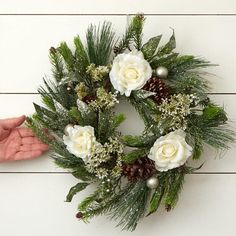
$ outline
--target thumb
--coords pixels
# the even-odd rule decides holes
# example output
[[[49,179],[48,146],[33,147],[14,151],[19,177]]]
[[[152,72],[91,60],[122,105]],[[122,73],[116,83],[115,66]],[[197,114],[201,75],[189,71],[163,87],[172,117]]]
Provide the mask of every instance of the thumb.
[[[25,115],[15,118],[4,119],[0,120],[0,125],[3,129],[7,130],[9,129],[13,129],[22,124],[23,124],[26,119]]]

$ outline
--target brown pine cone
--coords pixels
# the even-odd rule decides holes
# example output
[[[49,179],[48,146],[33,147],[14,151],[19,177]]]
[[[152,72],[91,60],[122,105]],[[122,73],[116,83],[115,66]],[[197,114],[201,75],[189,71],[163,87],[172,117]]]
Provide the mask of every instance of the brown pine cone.
[[[169,97],[169,90],[164,81],[161,79],[155,76],[151,78],[150,78],[147,82],[143,88],[145,90],[156,93],[156,94],[150,97],[159,105],[162,103],[162,100]]]
[[[143,180],[147,179],[156,173],[155,163],[152,160],[145,156],[138,159],[133,163],[131,164],[127,164],[123,165],[123,175],[127,177],[129,181],[134,182],[139,180]]]
[[[84,102],[88,104],[93,101],[96,100],[96,97],[91,95],[87,95],[81,100]]]

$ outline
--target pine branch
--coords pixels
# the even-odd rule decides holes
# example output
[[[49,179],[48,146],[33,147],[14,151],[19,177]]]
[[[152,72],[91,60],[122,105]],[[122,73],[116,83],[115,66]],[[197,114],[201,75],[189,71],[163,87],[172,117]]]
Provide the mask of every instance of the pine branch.
[[[63,59],[61,55],[58,51],[58,50],[53,47],[51,47],[49,52],[49,56],[52,67],[52,71],[53,75],[57,82],[61,81],[63,79],[64,75],[64,68]]]
[[[186,131],[194,138],[195,143],[195,147],[197,147],[197,152],[202,152],[202,141],[211,146],[217,149],[228,149],[230,144],[235,141],[235,133],[227,128],[227,117],[225,112],[222,108],[212,104],[210,104],[203,109],[202,115],[194,114],[189,115],[188,120],[188,127]]]
[[[133,19],[132,26],[133,24],[133,37],[134,45],[138,51],[139,50],[140,50],[142,46],[142,44],[143,32],[142,34],[145,19],[143,15],[141,14],[136,15]]]
[[[58,48],[57,50],[61,55],[63,57],[66,68],[68,72],[74,72],[75,59],[73,54],[72,52],[66,43],[67,42],[62,42]]]
[[[142,32],[145,19],[142,14],[133,17],[123,37],[116,48],[116,52],[117,54],[121,53],[128,48],[128,49],[132,46],[133,42],[135,46],[139,51],[141,49],[142,43]]]
[[[178,201],[179,195],[183,187],[184,182],[185,172],[180,169],[182,168],[180,168],[171,171],[168,177],[168,182],[166,182],[167,188],[165,196],[165,204],[167,211],[169,211],[174,208],[176,204]]]
[[[88,28],[86,36],[87,40],[87,52],[89,57],[90,63],[94,63],[97,66],[102,65],[106,66],[109,62],[111,58],[110,57],[115,41],[114,39],[114,35],[115,35],[111,28],[111,23],[105,22],[102,26],[97,28],[96,26],[92,25]]]
[[[129,184],[127,188],[126,187],[124,191],[121,191],[122,193],[117,200],[111,211],[111,219],[115,220],[119,220],[119,222],[117,226],[122,226],[122,230],[127,230],[134,231],[137,225],[139,220],[143,217],[145,212],[147,201],[150,191],[146,185],[146,181],[140,181],[140,182]]]
[[[133,92],[129,98],[129,100],[128,100],[134,107],[136,109],[143,120],[147,130],[149,130],[154,134],[157,136],[160,136],[160,131],[157,125],[158,125],[154,117],[155,116],[159,113],[159,110],[158,110],[156,105],[155,104],[152,100],[148,98],[144,99],[140,99],[138,95],[134,92]]]

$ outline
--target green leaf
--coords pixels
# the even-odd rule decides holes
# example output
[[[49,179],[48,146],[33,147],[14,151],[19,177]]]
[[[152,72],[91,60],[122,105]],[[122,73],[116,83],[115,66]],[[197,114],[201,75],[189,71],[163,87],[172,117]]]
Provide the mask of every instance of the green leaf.
[[[156,51],[162,36],[163,35],[159,35],[159,36],[154,37],[150,39],[149,40],[148,42],[144,44],[141,50],[143,52],[145,59],[149,61],[152,58]]]
[[[126,118],[124,113],[122,113],[118,114],[118,115],[114,117],[113,122],[113,130],[114,130],[118,127],[119,127],[120,124],[125,121]]]
[[[150,202],[150,207],[149,212],[147,216],[148,216],[157,211],[158,207],[159,207],[164,194],[164,187],[161,185],[159,185],[157,189],[155,191]]]
[[[87,53],[85,49],[79,36],[78,36],[74,38],[75,50],[75,56],[79,63],[84,65],[85,69],[89,65],[89,61]]]
[[[71,201],[75,194],[78,194],[76,193],[80,192],[86,188],[89,184],[90,183],[85,183],[86,182],[82,183],[79,183],[72,187],[69,192],[66,198],[66,202],[71,202]]]
[[[169,186],[168,190],[166,194],[165,201],[166,209],[167,207],[168,211],[174,208],[178,200],[181,190],[182,190],[184,181],[185,173],[181,171],[180,173],[178,170],[179,169],[175,169],[170,173],[169,182]]]
[[[72,52],[68,46],[65,42],[62,42],[59,47],[58,50],[62,56],[64,60],[68,71],[74,71],[74,65],[75,59]]]
[[[195,160],[199,159],[200,158],[203,151],[203,144],[200,140],[199,142],[195,142],[195,145],[193,149],[193,154],[192,158]]]
[[[133,91],[132,94],[134,96],[138,99],[142,100],[154,95],[156,95],[156,93],[154,92],[144,90],[140,89],[142,90]]]
[[[134,150],[127,154],[122,158],[124,162],[128,164],[132,163],[137,159],[142,157],[146,154],[146,150],[144,149],[138,149]]]
[[[157,55],[160,57],[166,54],[170,54],[176,47],[176,42],[175,38],[174,29],[172,35],[167,43],[158,50]]]
[[[205,120],[212,121],[214,122],[216,119],[218,122],[218,126],[219,124],[223,124],[227,121],[227,117],[226,113],[223,108],[212,104],[211,105],[205,108],[204,107],[203,113],[202,115]]]
[[[154,136],[138,136],[126,135],[122,137],[121,141],[126,145],[130,147],[144,147],[144,148],[152,146],[153,144],[156,140],[157,139],[156,136],[152,135]]]
[[[163,57],[158,57],[158,56],[153,59],[150,63],[151,67],[153,68],[157,68],[159,66],[163,66],[169,68],[169,67],[172,63],[177,58],[179,54],[177,53],[172,53],[170,54],[161,56]]]
[[[80,167],[76,167],[76,170],[72,172],[72,174],[74,177],[83,181],[90,181],[95,178],[92,174],[88,172],[84,166]]]
[[[77,122],[80,122],[82,119],[81,112],[76,108],[78,107],[72,107],[68,113],[69,116]]]

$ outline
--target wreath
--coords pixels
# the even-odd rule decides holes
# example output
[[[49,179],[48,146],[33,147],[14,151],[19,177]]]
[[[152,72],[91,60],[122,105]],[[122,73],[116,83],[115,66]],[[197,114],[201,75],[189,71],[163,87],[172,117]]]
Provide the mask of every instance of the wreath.
[[[227,126],[227,115],[223,108],[212,102],[208,95],[210,85],[206,78],[208,74],[202,69],[214,65],[204,59],[188,55],[181,55],[174,51],[176,44],[174,32],[167,43],[159,46],[161,35],[152,38],[143,44],[142,39],[142,32],[145,19],[143,15],[139,14],[133,17],[122,38],[117,39],[110,23],[106,22],[98,26],[89,25],[86,35],[86,41],[84,45],[79,35],[74,38],[74,47],[72,51],[64,41],[56,48],[50,48],[50,59],[52,66],[52,78],[44,79],[44,85],[37,90],[41,95],[44,106],[34,105],[36,112],[28,121],[28,126],[46,143],[50,145],[53,151],[52,157],[57,165],[70,171],[73,176],[78,179],[78,183],[70,189],[65,201],[70,202],[75,194],[83,190],[89,185],[93,185],[95,190],[79,203],[77,218],[87,222],[94,216],[105,214],[111,219],[118,220],[118,225],[124,229],[133,231],[141,218],[152,214],[163,204],[168,212],[175,207],[184,182],[185,175],[193,172],[200,168],[191,167],[187,162],[191,159],[196,160],[200,158],[205,144],[218,150],[227,149],[234,140],[234,133]],[[145,129],[139,136],[129,135],[122,135],[119,131],[119,126],[125,119],[125,114],[116,112],[116,106],[122,98],[135,108],[145,124]]]

